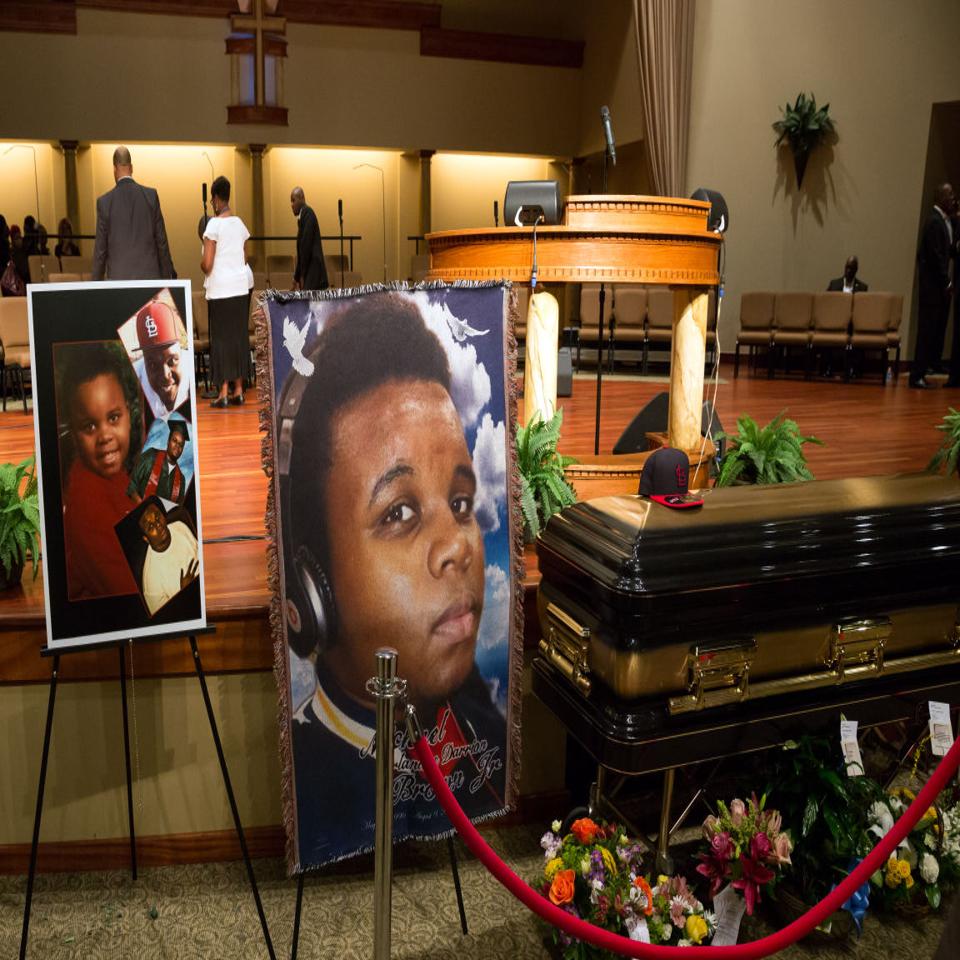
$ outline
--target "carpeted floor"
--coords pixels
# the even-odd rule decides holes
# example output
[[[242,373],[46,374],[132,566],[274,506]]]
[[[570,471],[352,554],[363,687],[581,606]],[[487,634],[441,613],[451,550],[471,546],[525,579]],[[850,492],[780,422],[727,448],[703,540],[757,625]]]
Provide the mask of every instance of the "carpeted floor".
[[[242,863],[147,869],[135,885],[124,872],[40,876],[35,892],[28,957],[46,960],[161,960],[239,960],[267,957]],[[470,934],[462,938],[445,844],[411,844],[398,848],[393,897],[393,957],[402,960],[511,960],[550,957],[544,945],[545,928],[487,874],[475,860],[460,861]],[[348,864],[308,880],[305,890],[299,957],[338,960],[368,960],[372,955],[372,878],[369,859],[360,864]],[[849,957],[929,959],[935,954],[943,925],[941,914],[914,921],[869,916],[861,940],[851,947],[794,947],[778,955],[786,960],[824,960]],[[286,879],[280,861],[257,861],[255,865],[278,959],[290,957],[296,883]],[[532,876],[542,867],[538,829],[520,827],[485,831],[488,841],[524,877]],[[0,958],[16,958],[20,939],[25,878],[4,876],[0,880]],[[744,931],[752,939],[773,929],[765,920],[749,921]]]

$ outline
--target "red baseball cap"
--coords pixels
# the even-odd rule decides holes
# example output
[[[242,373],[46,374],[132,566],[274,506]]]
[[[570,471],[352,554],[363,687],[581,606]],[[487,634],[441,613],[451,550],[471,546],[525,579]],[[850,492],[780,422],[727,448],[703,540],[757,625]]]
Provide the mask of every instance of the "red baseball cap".
[[[142,350],[164,347],[179,341],[175,315],[168,305],[159,301],[153,301],[142,308],[137,314],[136,323],[138,342]]]

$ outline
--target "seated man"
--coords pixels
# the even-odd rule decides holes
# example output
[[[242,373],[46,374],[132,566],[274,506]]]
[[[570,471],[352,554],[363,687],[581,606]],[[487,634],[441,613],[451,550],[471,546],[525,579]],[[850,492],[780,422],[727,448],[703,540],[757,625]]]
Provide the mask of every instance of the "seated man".
[[[185,522],[178,520],[169,523],[159,500],[148,504],[138,522],[147,548],[141,575],[141,585],[144,600],[151,617],[197,577],[198,570],[198,547],[195,535]]]
[[[133,468],[127,494],[137,502],[155,495],[179,505],[184,503],[186,487],[183,473],[178,464],[186,443],[189,439],[187,421],[171,418],[167,421],[169,432],[166,449],[147,448],[140,453]]]
[[[830,280],[827,292],[845,292],[849,293],[864,292],[868,291],[868,285],[857,278],[859,263],[856,255],[852,255],[846,260],[843,276]]]

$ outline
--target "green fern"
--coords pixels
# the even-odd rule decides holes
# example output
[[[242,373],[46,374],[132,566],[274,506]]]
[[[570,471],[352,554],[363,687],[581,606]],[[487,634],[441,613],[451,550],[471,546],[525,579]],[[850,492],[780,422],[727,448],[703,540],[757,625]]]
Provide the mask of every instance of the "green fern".
[[[788,101],[782,110],[782,117],[771,125],[778,136],[776,143],[777,147],[786,139],[794,151],[808,152],[818,145],[825,136],[834,132],[834,123],[829,114],[829,103],[818,108],[813,93],[808,99],[805,93],[801,92],[792,106]]]
[[[815,479],[808,467],[802,447],[807,443],[822,445],[823,441],[811,436],[801,435],[796,421],[785,418],[785,410],[762,429],[750,416],[744,415],[737,419],[737,434],[722,434],[716,439],[725,439],[730,442],[715,486],[729,486],[737,480],[754,484],[788,483]]]
[[[576,501],[576,495],[564,476],[564,468],[577,461],[573,458],[559,454],[557,450],[562,422],[562,410],[558,410],[549,421],[543,421],[538,415],[525,426],[518,426],[516,436],[517,462],[521,477],[521,506],[524,522],[532,537],[538,536],[549,517]]]
[[[960,412],[951,407],[941,423],[936,428],[946,434],[940,447],[935,454],[928,465],[927,470],[933,473],[938,472],[945,467],[947,475],[960,474]]]
[[[17,567],[25,564],[28,555],[33,567],[33,577],[37,576],[38,566],[40,523],[37,484],[34,468],[34,458],[30,457],[17,465],[7,463],[0,466],[0,562],[7,576]]]

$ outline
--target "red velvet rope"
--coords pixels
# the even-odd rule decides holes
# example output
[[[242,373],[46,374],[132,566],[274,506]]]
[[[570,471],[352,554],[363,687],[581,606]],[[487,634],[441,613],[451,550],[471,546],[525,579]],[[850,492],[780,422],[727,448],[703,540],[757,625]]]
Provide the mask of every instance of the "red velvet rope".
[[[474,827],[447,786],[425,738],[421,736],[414,747],[425,776],[455,828],[471,851],[510,892],[536,914],[572,937],[625,956],[655,960],[675,957],[676,949],[682,949],[685,960],[750,960],[771,955],[805,936],[834,912],[881,867],[925,813],[960,765],[960,738],[956,741],[911,805],[872,851],[825,899],[780,931],[756,941],[736,946],[697,946],[681,948],[641,943],[612,933],[575,917],[552,903],[518,877],[493,851]]]

